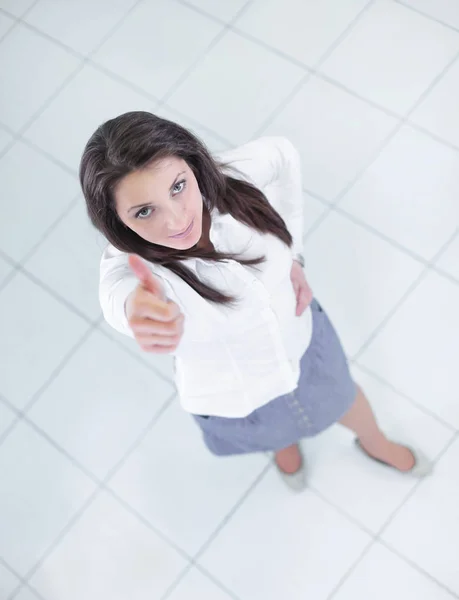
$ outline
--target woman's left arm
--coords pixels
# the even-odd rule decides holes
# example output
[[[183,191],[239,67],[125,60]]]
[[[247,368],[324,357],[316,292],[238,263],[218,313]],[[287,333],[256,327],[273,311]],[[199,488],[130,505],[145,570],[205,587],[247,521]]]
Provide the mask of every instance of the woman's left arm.
[[[269,202],[283,218],[293,238],[292,255],[300,254],[303,249],[303,203],[301,170],[299,154],[291,142],[286,138],[278,136],[260,138],[247,143],[242,146],[225,152],[218,156],[219,161],[234,168],[248,181],[264,192]]]

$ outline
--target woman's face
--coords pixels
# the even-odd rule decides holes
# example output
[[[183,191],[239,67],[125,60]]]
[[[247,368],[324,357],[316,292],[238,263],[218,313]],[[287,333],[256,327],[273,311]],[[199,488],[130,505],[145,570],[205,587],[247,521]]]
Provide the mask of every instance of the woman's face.
[[[198,243],[202,234],[202,220],[203,206],[202,197],[194,174],[186,162],[178,157],[167,157],[156,162],[147,168],[130,173],[120,181],[115,190],[115,201],[117,213],[122,222],[144,239],[158,245],[179,250],[186,250]]]

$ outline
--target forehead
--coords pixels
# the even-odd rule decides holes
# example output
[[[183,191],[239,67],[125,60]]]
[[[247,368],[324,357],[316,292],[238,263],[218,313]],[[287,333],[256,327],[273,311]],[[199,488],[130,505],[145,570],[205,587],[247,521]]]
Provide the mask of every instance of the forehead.
[[[168,192],[170,187],[179,173],[189,169],[185,161],[177,157],[166,157],[153,163],[147,167],[128,174],[119,182],[115,190],[115,195],[116,203],[125,205],[126,203],[133,204],[137,202],[154,202],[158,196]]]

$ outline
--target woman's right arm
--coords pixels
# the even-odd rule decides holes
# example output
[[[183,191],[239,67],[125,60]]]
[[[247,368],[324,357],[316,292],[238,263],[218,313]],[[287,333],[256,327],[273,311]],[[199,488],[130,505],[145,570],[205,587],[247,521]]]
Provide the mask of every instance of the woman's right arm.
[[[138,256],[124,254],[109,246],[104,253],[101,261],[99,295],[104,317],[113,328],[120,332],[135,338],[137,342],[144,351],[156,353],[171,353],[175,351],[183,333],[183,316],[177,304],[167,300],[160,280],[154,276],[147,264]]]

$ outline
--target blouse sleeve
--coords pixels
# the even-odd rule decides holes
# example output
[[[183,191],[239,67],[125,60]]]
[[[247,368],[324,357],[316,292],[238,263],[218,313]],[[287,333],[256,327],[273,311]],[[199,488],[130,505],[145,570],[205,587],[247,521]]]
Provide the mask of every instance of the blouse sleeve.
[[[303,252],[303,203],[302,180],[300,158],[297,150],[289,140],[283,137],[264,137],[247,143],[243,146],[224,153],[217,157],[221,162],[236,169],[249,181],[264,192],[267,198],[284,220],[293,238],[293,254]]]
[[[130,293],[134,290],[138,283],[138,280],[129,267],[128,259],[128,255],[116,249],[111,245],[108,245],[102,256],[100,266],[99,298],[104,317],[108,324],[121,333],[133,337],[132,331],[129,326],[125,312],[125,302]]]

